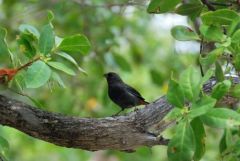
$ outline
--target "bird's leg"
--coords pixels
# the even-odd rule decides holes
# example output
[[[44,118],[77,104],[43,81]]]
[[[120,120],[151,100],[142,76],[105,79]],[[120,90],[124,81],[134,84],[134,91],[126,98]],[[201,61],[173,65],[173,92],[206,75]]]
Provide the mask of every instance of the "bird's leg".
[[[134,112],[137,112],[139,110],[135,105],[134,110]]]
[[[111,116],[116,116],[123,111],[125,110],[122,108],[120,108],[122,109],[115,114]]]

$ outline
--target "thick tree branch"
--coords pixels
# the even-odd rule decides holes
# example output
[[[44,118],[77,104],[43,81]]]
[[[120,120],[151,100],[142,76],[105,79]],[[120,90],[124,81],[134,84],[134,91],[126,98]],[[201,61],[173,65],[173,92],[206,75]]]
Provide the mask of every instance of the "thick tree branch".
[[[108,117],[100,119],[94,118],[85,118],[69,117],[58,114],[47,112],[31,106],[16,100],[11,99],[4,96],[0,95],[0,124],[9,126],[17,129],[33,137],[61,146],[84,149],[92,151],[105,149],[128,150],[132,150],[141,145],[150,146],[163,144],[167,144],[167,141],[154,135],[164,130],[168,124],[164,123],[155,131],[153,127],[162,120],[165,115],[172,109],[172,106],[167,103],[165,97],[161,98],[142,109],[124,116],[112,117]],[[149,132],[150,128],[152,133]]]
[[[79,148],[92,151],[105,149],[126,150],[133,150],[139,146],[151,146],[164,144],[165,145],[169,142],[157,136],[167,128],[171,122],[167,122],[163,121],[164,116],[173,108],[166,100],[166,97],[164,96],[136,112],[132,112],[125,116],[109,117],[97,119],[98,118],[83,118],[73,117],[47,112],[31,106],[19,101],[8,98],[4,96],[0,95],[0,124],[15,128],[33,137],[61,146],[76,148]],[[217,81],[213,79],[204,86],[204,91],[208,93]],[[237,78],[234,82],[239,82]]]

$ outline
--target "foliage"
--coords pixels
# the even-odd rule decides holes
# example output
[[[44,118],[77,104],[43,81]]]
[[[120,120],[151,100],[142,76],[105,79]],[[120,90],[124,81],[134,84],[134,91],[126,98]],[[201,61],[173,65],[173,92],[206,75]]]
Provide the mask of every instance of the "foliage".
[[[71,115],[84,116],[105,116],[114,113],[113,105],[107,98],[106,86],[102,84],[102,74],[107,71],[112,70],[122,73],[121,75],[144,93],[144,95],[149,95],[147,99],[155,99],[161,90],[166,94],[166,83],[169,79],[167,99],[174,107],[171,116],[165,119],[177,120],[176,131],[172,134],[171,140],[167,148],[168,159],[176,161],[200,160],[205,157],[208,152],[208,143],[206,139],[211,136],[211,130],[215,128],[225,130],[219,144],[219,150],[222,160],[239,160],[239,134],[240,114],[229,107],[218,106],[222,99],[229,96],[239,98],[239,85],[235,85],[231,79],[225,75],[238,74],[240,67],[239,43],[240,37],[240,21],[237,3],[214,0],[209,4],[199,0],[190,0],[184,3],[179,0],[151,0],[148,6],[139,9],[135,9],[131,16],[122,14],[122,8],[107,6],[109,10],[104,9],[104,4],[114,4],[120,1],[107,1],[103,3],[99,0],[92,0],[82,6],[74,2],[47,2],[34,0],[28,2],[4,1],[1,7],[6,18],[1,21],[0,36],[0,56],[1,60],[0,81],[3,86],[28,98],[39,108],[52,107],[47,109]],[[201,44],[200,46],[211,43],[214,47],[207,51],[200,49],[197,61],[195,59],[196,55],[176,55],[171,39],[166,39],[166,34],[160,35],[151,30],[150,16],[145,11],[152,14],[174,13],[188,17],[189,25],[176,25],[171,30],[172,37],[179,41],[195,41]],[[35,140],[29,140],[14,131],[8,130],[2,130],[0,140],[0,156],[5,160],[18,160],[19,156],[17,150],[23,148],[9,148],[9,144],[13,144],[17,147],[23,142],[35,143]],[[138,150],[135,156],[118,152],[108,151],[109,157],[113,154],[125,160],[145,160],[152,156],[143,148]],[[90,153],[82,152],[69,158],[65,149],[62,153],[62,158],[76,160],[80,157],[84,160],[89,159]],[[211,93],[204,93],[203,86],[213,75],[217,80]],[[23,6],[28,6],[28,11],[36,14],[19,17]],[[159,151],[163,155],[163,150],[153,147],[153,160],[159,160]],[[29,144],[28,155],[31,148],[35,150],[35,155],[43,145],[38,143],[35,147]],[[11,138],[16,135],[18,144],[13,142],[9,139],[5,140],[11,132]],[[38,20],[37,11],[44,11],[45,17]],[[37,160],[35,156],[26,156],[25,160]],[[195,22],[200,17],[201,24],[196,27]],[[200,68],[195,66],[198,60]],[[46,8],[53,10],[47,12]],[[123,1],[124,5],[129,1]],[[78,74],[82,73],[89,76]],[[211,150],[216,151],[213,147]]]

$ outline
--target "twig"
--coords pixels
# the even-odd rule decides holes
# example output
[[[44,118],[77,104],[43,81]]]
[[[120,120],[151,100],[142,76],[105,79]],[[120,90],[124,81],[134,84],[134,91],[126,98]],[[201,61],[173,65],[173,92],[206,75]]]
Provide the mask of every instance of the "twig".
[[[228,3],[216,2],[209,2],[210,4],[218,6],[228,6],[228,7],[232,6],[232,3]]]
[[[207,0],[201,0],[201,2],[207,6],[209,10],[214,11],[216,10],[214,6]]]
[[[35,62],[41,59],[39,58],[41,57],[38,57],[29,62],[23,65],[18,68],[17,67],[17,71],[19,71],[31,65]]]
[[[77,3],[78,3],[80,7],[84,7],[99,8],[106,8],[117,7],[115,6],[119,7],[132,6],[144,6],[146,5],[134,2],[121,3],[105,4],[89,4],[82,2],[78,0],[72,0]]]
[[[202,37],[200,44],[200,57],[202,55],[203,49],[203,39]],[[200,69],[202,78],[204,75],[203,68],[199,59]]]

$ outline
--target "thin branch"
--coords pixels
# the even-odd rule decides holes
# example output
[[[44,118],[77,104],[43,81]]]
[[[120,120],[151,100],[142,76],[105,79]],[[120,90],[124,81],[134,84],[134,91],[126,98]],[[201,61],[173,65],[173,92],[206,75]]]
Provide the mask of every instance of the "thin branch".
[[[217,6],[223,6],[228,7],[232,6],[232,3],[228,3],[220,2],[208,2],[211,4]]]
[[[202,37],[200,44],[200,56],[202,56],[203,48],[203,39]],[[199,60],[199,64],[202,78],[204,75],[204,73],[202,65],[200,61],[200,58]]]
[[[41,59],[42,58],[38,57],[29,62],[23,65],[18,68],[17,67],[17,71],[19,71],[31,65],[35,62]]]
[[[207,0],[201,0],[201,2],[207,6],[209,10],[214,11],[216,10],[214,6]]]
[[[145,6],[145,4],[138,3],[134,2],[121,3],[117,3],[101,4],[88,4],[79,0],[72,0],[75,2],[78,4],[79,4],[80,7],[84,7],[97,8],[105,8],[118,7],[133,6]]]

